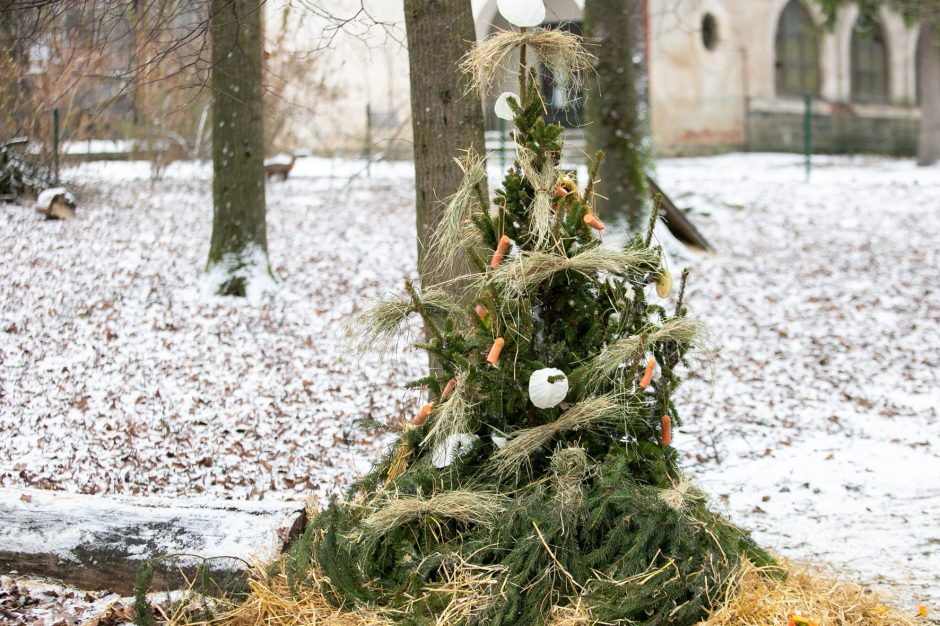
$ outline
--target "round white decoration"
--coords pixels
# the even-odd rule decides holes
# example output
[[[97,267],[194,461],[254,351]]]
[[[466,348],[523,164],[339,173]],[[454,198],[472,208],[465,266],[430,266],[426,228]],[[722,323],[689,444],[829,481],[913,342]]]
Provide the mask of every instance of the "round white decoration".
[[[555,368],[545,368],[533,372],[529,381],[529,396],[532,403],[538,408],[547,409],[556,406],[564,400],[569,387],[567,378],[563,372]],[[561,379],[554,382],[550,382],[549,378],[561,376]]]
[[[514,121],[514,113],[508,101],[511,96],[519,105],[519,98],[517,94],[508,91],[502,93],[497,99],[494,106],[494,111],[497,117],[510,121]]]
[[[546,12],[545,4],[543,0],[497,0],[497,6],[500,13],[508,22],[518,27],[534,27],[540,25],[545,18]]]
[[[432,463],[435,467],[440,468],[446,467],[462,456],[470,452],[479,437],[472,434],[460,433],[447,436],[444,441],[437,445],[432,452]]]

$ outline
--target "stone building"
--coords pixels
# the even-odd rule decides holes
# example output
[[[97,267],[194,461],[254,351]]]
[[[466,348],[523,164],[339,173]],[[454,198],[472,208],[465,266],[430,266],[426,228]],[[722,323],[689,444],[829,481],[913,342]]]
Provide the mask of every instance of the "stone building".
[[[811,0],[646,0],[644,17],[648,44],[650,115],[654,144],[659,154],[695,154],[731,150],[803,150],[805,95],[810,95],[814,151],[821,152],[872,152],[908,154],[915,153],[918,118],[916,53],[920,29],[889,9],[883,9],[876,23],[860,23],[856,6],[842,9],[832,30],[825,29],[821,14]],[[365,127],[364,103],[369,103],[372,139],[393,136],[408,142],[407,122],[409,105],[406,52],[403,45],[389,45],[387,29],[381,46],[361,36],[336,39],[324,62],[345,62],[338,87],[344,93],[336,104],[344,123],[318,123],[318,142],[360,143]],[[547,23],[579,32],[583,0],[547,0]],[[495,0],[471,0],[478,39],[506,24],[498,13]],[[403,21],[401,3],[371,0],[373,17],[392,23]],[[580,117],[576,109],[558,117],[562,121],[576,127]],[[545,96],[551,105],[551,84],[545,84]]]

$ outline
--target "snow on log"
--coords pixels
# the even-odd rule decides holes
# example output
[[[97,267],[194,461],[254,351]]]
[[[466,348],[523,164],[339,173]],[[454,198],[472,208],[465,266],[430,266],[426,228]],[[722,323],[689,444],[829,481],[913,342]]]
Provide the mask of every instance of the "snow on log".
[[[51,577],[88,590],[104,589],[124,594],[130,594],[139,567],[150,558],[180,554],[172,568],[158,569],[153,582],[155,588],[168,589],[180,584],[183,576],[190,577],[209,559],[211,576],[221,581],[242,576],[248,560],[271,557],[302,531],[305,523],[304,505],[299,502],[256,502],[78,495],[61,492],[19,488],[2,488],[0,492],[0,573],[17,573]]]
[[[47,219],[68,219],[74,216],[76,205],[75,197],[66,189],[62,187],[46,189],[39,193],[35,205],[36,211],[46,216]]]

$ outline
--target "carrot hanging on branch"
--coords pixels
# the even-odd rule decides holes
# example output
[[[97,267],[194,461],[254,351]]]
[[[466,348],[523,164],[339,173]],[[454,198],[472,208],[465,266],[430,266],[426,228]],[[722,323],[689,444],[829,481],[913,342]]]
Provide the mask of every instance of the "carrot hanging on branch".
[[[495,250],[490,266],[493,270],[497,269],[502,262],[509,249],[511,241],[507,235],[502,235]]]
[[[661,433],[660,442],[662,446],[667,446],[671,445],[672,437],[671,418],[667,415],[663,415],[661,418]]]
[[[453,390],[456,385],[456,378],[451,378],[445,386],[442,392],[441,397],[442,400],[446,398],[451,394]]]
[[[656,364],[657,363],[655,358],[652,357],[648,360],[644,374],[639,384],[640,388],[646,389],[649,385],[651,383]]]
[[[488,363],[495,366],[497,363],[501,352],[505,344],[505,340],[501,337],[498,337],[494,342],[488,354],[486,359]]]
[[[586,213],[583,218],[583,220],[587,225],[596,230],[601,231],[605,229],[604,223],[592,213]]]
[[[420,426],[426,421],[432,410],[435,402],[429,402],[422,407],[412,420],[412,424],[415,426]]]

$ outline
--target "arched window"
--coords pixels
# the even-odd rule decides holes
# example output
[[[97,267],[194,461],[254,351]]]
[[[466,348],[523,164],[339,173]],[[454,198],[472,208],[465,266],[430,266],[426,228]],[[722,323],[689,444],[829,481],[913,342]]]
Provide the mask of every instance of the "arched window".
[[[801,95],[808,93],[815,95],[819,92],[818,42],[815,26],[809,13],[799,0],[790,0],[783,10],[778,23],[776,38],[775,82],[777,95]]]
[[[884,102],[889,101],[887,49],[882,29],[878,21],[860,19],[853,31],[851,43],[851,91],[853,100],[861,102]]]

